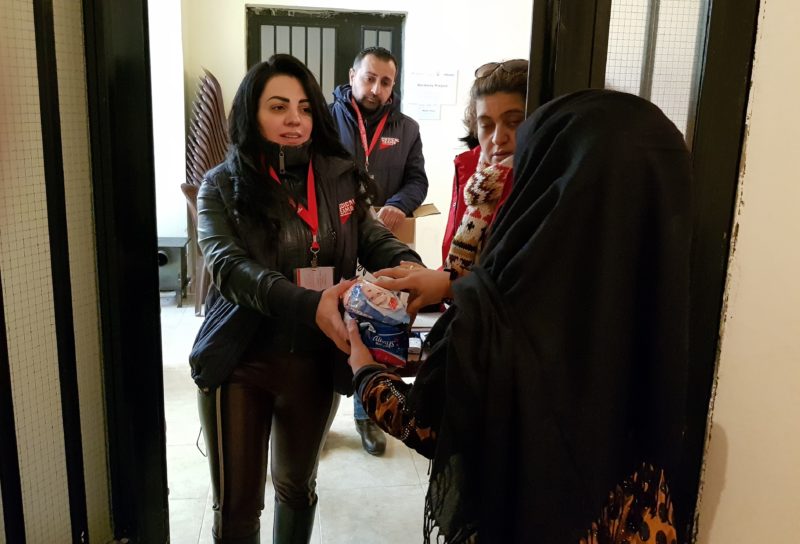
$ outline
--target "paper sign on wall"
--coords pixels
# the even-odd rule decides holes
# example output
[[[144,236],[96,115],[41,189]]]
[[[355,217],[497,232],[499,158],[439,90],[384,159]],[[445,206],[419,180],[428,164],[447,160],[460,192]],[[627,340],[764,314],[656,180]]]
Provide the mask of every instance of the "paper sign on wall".
[[[455,104],[457,95],[457,71],[444,71],[418,72],[410,72],[405,75],[405,95],[402,100],[408,103],[450,105]]]
[[[402,107],[402,112],[417,121],[424,120],[437,120],[441,119],[441,106],[438,104],[428,104],[404,103]]]

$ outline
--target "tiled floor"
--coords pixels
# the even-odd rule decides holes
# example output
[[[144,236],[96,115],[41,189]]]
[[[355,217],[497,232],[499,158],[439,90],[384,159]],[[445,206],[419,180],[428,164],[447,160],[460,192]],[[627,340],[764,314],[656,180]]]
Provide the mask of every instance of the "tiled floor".
[[[421,542],[424,499],[429,461],[390,437],[386,453],[381,457],[373,457],[363,451],[352,421],[352,400],[343,398],[323,452],[318,475],[319,503],[311,542],[318,544],[404,544]],[[188,355],[193,339],[203,319],[194,315],[194,306],[191,300],[185,301],[183,308],[177,308],[174,297],[162,296],[161,320],[163,348],[171,540],[172,544],[211,544],[211,511],[209,477],[206,459],[197,448],[204,449],[203,440],[197,441],[200,428],[197,414],[195,388],[189,373]],[[273,489],[268,481],[265,502],[267,506],[262,515],[262,543],[271,543]]]

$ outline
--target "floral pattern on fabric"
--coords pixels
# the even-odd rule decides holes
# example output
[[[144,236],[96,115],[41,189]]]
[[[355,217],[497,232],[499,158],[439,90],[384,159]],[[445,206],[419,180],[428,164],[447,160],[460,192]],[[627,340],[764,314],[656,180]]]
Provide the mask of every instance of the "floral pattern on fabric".
[[[436,433],[429,425],[425,425],[418,421],[415,415],[406,411],[406,394],[412,385],[407,384],[397,375],[390,372],[378,372],[369,378],[362,390],[361,400],[367,412],[373,414],[373,418],[384,431],[400,440],[427,458],[432,458],[436,443]]]
[[[674,525],[674,515],[672,501],[663,470],[656,470],[652,465],[643,465],[639,470],[609,493],[608,500],[598,520],[593,523],[588,535],[580,540],[580,544],[677,544],[677,535]]]

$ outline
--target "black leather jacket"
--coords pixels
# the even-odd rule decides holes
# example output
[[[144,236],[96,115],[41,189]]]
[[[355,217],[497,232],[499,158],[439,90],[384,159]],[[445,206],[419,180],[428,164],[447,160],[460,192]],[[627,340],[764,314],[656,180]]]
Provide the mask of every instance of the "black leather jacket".
[[[334,345],[322,336],[315,323],[316,311],[321,293],[297,286],[293,281],[295,268],[309,265],[310,230],[289,206],[274,210],[280,225],[277,236],[270,236],[263,224],[243,217],[235,211],[234,201],[241,183],[245,183],[238,160],[232,156],[208,173],[198,193],[198,239],[215,287],[227,302],[255,311],[246,313],[262,321],[253,333],[266,349],[293,349],[300,337],[301,348],[319,348],[321,338],[326,344]],[[354,276],[357,260],[370,271],[398,264],[402,260],[420,262],[419,256],[396,238],[378,221],[368,213],[358,213],[354,208],[361,185],[353,161],[337,157],[314,156],[313,161],[320,222],[320,266],[334,266],[334,281]],[[307,163],[295,163],[279,174],[286,192],[304,202]],[[271,178],[261,176],[256,182],[275,183]],[[250,342],[251,338],[236,337],[237,342]],[[212,306],[207,312],[207,321],[214,312]],[[230,330],[219,334],[237,334]],[[212,297],[214,306],[220,302]]]

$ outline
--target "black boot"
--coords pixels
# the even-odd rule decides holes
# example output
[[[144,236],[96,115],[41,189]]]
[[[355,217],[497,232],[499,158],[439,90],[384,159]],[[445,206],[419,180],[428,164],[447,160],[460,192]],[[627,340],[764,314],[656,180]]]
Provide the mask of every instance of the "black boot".
[[[361,438],[362,445],[365,451],[372,455],[379,456],[384,453],[386,446],[386,440],[385,435],[381,429],[370,419],[363,420],[355,419],[355,426]]]
[[[238,537],[240,538],[232,537],[220,538],[215,536],[212,530],[213,544],[260,544],[260,533],[255,533],[247,537]]]
[[[275,505],[273,527],[273,544],[308,544],[312,533],[316,506],[316,502],[312,505],[303,509],[296,509],[292,508],[286,504],[276,501]]]

